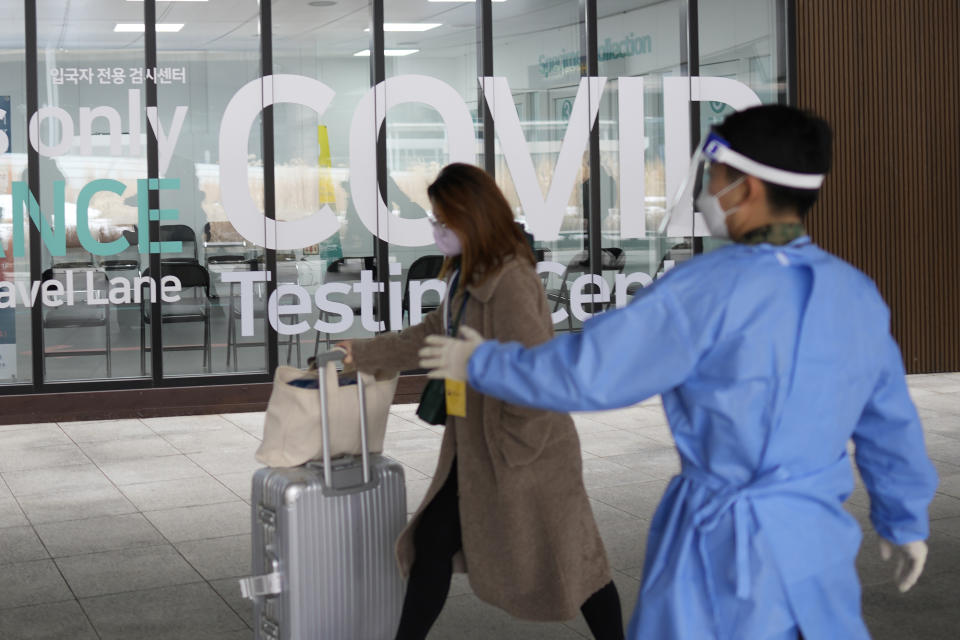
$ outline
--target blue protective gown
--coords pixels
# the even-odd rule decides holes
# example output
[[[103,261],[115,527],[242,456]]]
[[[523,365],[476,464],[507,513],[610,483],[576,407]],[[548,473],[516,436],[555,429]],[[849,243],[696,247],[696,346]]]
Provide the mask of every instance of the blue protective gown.
[[[631,639],[794,639],[801,630],[807,640],[869,638],[860,610],[860,587],[854,564],[861,537],[858,523],[841,506],[854,487],[847,445],[853,437],[856,461],[871,497],[871,519],[879,534],[898,545],[928,537],[927,508],[936,488],[936,473],[925,452],[921,423],[908,393],[901,356],[889,330],[889,312],[873,283],[863,274],[802,237],[783,247],[730,245],[676,267],[626,307],[589,319],[580,334],[567,334],[535,348],[486,341],[469,361],[469,383],[477,390],[516,404],[562,411],[599,410],[628,406],[660,393],[682,464],[682,472],[670,482],[651,523],[641,590],[628,634]]]

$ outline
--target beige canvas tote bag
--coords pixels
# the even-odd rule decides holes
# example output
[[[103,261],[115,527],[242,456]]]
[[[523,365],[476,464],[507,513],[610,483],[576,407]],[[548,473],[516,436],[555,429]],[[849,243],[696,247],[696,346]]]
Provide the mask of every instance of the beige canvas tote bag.
[[[316,370],[301,370],[293,367],[281,366],[276,369],[273,386],[266,413],[262,443],[256,453],[256,460],[270,467],[283,467],[298,466],[323,455],[319,390],[287,384],[292,381],[318,375]],[[361,455],[359,402],[357,384],[339,386],[335,364],[329,362],[324,377],[327,393],[330,431],[331,457],[346,454]],[[387,380],[378,381],[370,374],[362,374],[364,383],[369,452],[382,453],[388,414],[398,381],[396,376]]]

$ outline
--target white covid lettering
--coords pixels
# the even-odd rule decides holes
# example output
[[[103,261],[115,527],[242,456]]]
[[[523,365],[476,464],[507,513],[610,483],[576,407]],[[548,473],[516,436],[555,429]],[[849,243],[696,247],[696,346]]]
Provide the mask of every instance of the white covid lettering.
[[[476,140],[472,117],[463,99],[452,87],[436,78],[420,75],[401,75],[386,80],[373,87],[359,103],[353,115],[350,132],[350,179],[351,193],[358,216],[369,231],[392,244],[407,247],[425,246],[433,243],[429,222],[426,218],[404,219],[393,216],[379,191],[376,170],[376,150],[377,140],[388,109],[399,104],[417,102],[433,107],[442,118],[446,131],[449,162],[476,163]]]
[[[239,90],[228,103],[221,124],[219,136],[220,170],[220,198],[230,222],[241,235],[258,246],[270,249],[289,250],[298,249],[320,243],[339,230],[339,220],[326,203],[314,214],[297,220],[287,221],[268,220],[255,202],[250,192],[248,174],[248,143],[250,130],[262,108],[278,103],[291,103],[308,107],[322,115],[334,96],[334,91],[321,82],[303,76],[278,74],[251,81]]]
[[[576,177],[589,136],[590,130],[597,118],[600,100],[606,80],[606,77],[586,77],[581,79],[546,198],[544,198],[520,122],[507,79],[503,77],[485,78],[480,77],[485,99],[494,117],[496,133],[526,218],[528,230],[540,241],[553,241],[558,239],[566,204],[575,185]]]

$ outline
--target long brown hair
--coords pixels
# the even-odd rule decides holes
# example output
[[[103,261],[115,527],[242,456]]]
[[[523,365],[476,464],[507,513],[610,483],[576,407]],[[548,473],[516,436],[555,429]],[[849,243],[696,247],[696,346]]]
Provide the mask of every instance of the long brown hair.
[[[460,259],[460,285],[479,285],[496,270],[511,255],[527,260],[531,266],[535,264],[535,258],[519,224],[515,222],[511,208],[493,178],[481,168],[463,163],[453,163],[444,167],[427,191],[435,217],[458,235],[462,248]],[[445,275],[450,269],[454,259],[448,258],[442,267]]]

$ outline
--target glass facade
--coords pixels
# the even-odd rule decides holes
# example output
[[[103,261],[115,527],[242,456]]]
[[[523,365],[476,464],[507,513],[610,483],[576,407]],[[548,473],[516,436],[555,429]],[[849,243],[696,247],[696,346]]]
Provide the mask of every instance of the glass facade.
[[[667,113],[664,88],[665,79],[689,76],[684,32],[678,27],[678,16],[684,16],[684,2],[672,1],[641,6],[603,17],[598,22],[598,53],[600,74],[608,78],[608,87],[600,102],[600,166],[597,170],[600,182],[600,205],[602,246],[608,262],[613,262],[604,273],[611,287],[614,305],[623,305],[643,286],[691,255],[690,238],[679,234],[665,217],[670,198],[675,194],[668,189],[666,176],[667,120],[672,117],[686,123],[684,114]],[[671,144],[687,150],[688,143],[669,140]],[[642,181],[630,182],[633,175],[642,175]]]
[[[496,178],[517,216],[534,236],[537,257],[541,262],[543,280],[559,330],[579,325],[570,304],[573,285],[577,278],[589,272],[588,263],[590,200],[586,185],[591,173],[585,145],[591,126],[591,94],[581,91],[581,78],[586,76],[585,59],[581,46],[583,23],[579,0],[524,7],[519,4],[502,3],[493,6],[494,30],[494,93],[499,87],[503,94],[492,96],[497,143]],[[519,120],[519,127],[515,127],[510,101]],[[538,228],[542,221],[545,233]]]
[[[52,0],[37,0],[37,53],[39,193],[35,193],[44,224],[58,238],[58,227],[63,223],[62,242],[41,242],[33,249],[40,251],[41,282],[76,292],[41,301],[43,378],[46,382],[150,376],[149,364],[141,371],[136,328],[140,326],[132,289],[136,277],[147,268],[129,240],[138,228],[137,192],[141,180],[147,177],[147,149],[142,130],[145,125],[145,67],[142,47],[130,46],[142,35],[116,32],[93,41],[92,35],[102,30],[112,31],[115,24],[142,21],[142,9],[129,2],[119,8],[115,17],[83,21],[64,20],[63,4]],[[110,302],[110,280],[118,291],[122,287],[126,295],[115,294]],[[98,298],[108,298],[108,304],[94,304]]]
[[[78,6],[35,0],[13,5],[0,29],[0,311],[0,393],[154,386],[190,378],[211,383],[267,380],[277,364],[301,365],[333,341],[411,326],[438,303],[444,286],[435,279],[441,259],[430,234],[426,188],[448,161],[472,162],[494,173],[518,219],[533,236],[557,331],[577,330],[590,315],[619,306],[679,262],[716,246],[691,206],[666,216],[697,138],[736,107],[789,100],[786,0],[509,0],[489,2],[348,0],[173,1],[89,0]]]
[[[426,190],[443,166],[454,160],[483,164],[478,107],[479,93],[477,58],[477,13],[472,3],[434,5],[433,16],[413,14],[417,21],[411,21],[410,7],[402,3],[384,2],[385,71],[387,182],[386,191],[390,216],[405,233],[415,224],[425,226],[425,211],[431,209]],[[394,317],[387,326],[399,328],[418,323],[423,314],[440,304],[440,281],[434,281],[444,260],[435,245],[407,246],[409,241],[391,242],[391,235],[401,230],[388,227],[377,232],[390,244],[389,261],[394,289],[391,295]],[[419,32],[401,31],[414,23],[427,30]],[[399,314],[394,301],[399,296]]]
[[[14,183],[27,181],[27,134],[25,33],[23,29],[24,13],[22,4],[10,7],[9,18],[0,24],[0,77],[4,78],[3,89],[0,93],[0,250],[0,279],[4,284],[0,296],[0,386],[30,382],[33,376],[31,361],[32,329],[30,305],[12,303],[18,287],[30,288],[29,249],[26,245],[19,255],[14,251],[13,204]],[[27,245],[26,237],[22,244]]]
[[[253,350],[237,346],[254,342],[264,346],[264,297],[255,298],[251,311],[255,335],[237,339],[239,286],[223,282],[223,274],[264,264],[265,251],[235,232],[224,210],[219,162],[220,122],[234,93],[251,82],[260,84],[261,70],[259,12],[253,3],[242,3],[237,11],[211,11],[200,2],[157,2],[156,69],[158,140],[158,172],[164,181],[158,190],[160,212],[158,228],[150,229],[151,242],[159,230],[159,272],[162,277],[175,277],[181,284],[180,301],[160,301],[162,370],[164,378],[232,372],[266,372],[265,346]],[[243,186],[260,208],[264,202],[264,153],[260,116],[249,131]],[[144,342],[150,344],[154,312],[145,301],[142,309]],[[179,32],[160,31],[160,24],[184,24]],[[149,371],[150,354],[143,354]]]

